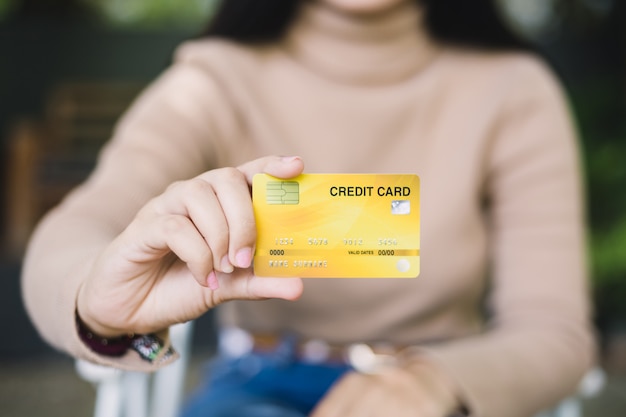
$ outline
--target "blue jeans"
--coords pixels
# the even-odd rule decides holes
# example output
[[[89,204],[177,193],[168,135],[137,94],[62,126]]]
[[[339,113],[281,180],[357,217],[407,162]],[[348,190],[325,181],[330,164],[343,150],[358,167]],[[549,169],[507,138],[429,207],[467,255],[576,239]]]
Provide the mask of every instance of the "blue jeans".
[[[239,358],[218,357],[209,364],[204,381],[190,399],[183,410],[182,417],[306,417],[335,381],[352,368],[343,364],[316,364],[301,362],[288,351],[278,351],[270,353],[251,353]]]

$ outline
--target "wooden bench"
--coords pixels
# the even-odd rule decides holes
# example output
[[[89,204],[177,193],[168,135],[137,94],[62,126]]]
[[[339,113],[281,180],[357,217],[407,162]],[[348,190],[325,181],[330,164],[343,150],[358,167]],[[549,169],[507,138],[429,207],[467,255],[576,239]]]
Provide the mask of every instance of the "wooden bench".
[[[100,148],[110,137],[116,122],[143,87],[140,83],[109,82],[69,82],[57,86],[50,92],[42,119],[26,118],[16,121],[10,131],[8,141],[8,162],[6,168],[6,203],[4,225],[6,231],[3,244],[4,250],[10,257],[20,257],[35,225],[44,213],[57,204],[74,187],[84,180],[93,168]]]

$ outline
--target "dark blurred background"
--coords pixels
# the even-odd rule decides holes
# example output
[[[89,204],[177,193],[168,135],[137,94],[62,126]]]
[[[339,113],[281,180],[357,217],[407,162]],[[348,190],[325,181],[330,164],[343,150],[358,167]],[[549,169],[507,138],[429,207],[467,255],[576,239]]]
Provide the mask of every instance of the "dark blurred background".
[[[29,235],[39,217],[90,172],[99,148],[109,137],[115,122],[139,91],[169,64],[176,45],[195,35],[206,25],[217,0],[0,0],[0,185],[0,318],[0,415],[42,415],[33,410],[31,391],[58,386],[57,381],[65,381],[73,387],[73,394],[53,390],[55,400],[42,400],[48,415],[84,415],[92,399],[75,380],[70,360],[52,351],[39,338],[23,310],[19,288],[20,261]],[[579,127],[588,193],[588,209],[592,287],[596,309],[595,322],[601,342],[600,362],[613,384],[602,398],[617,414],[587,408],[587,415],[609,416],[626,415],[626,389],[626,360],[626,3],[622,0],[497,0],[507,21],[545,57],[563,82]],[[198,323],[194,336],[194,352],[202,352],[213,345],[210,314]],[[74,401],[79,397],[87,401],[82,410]],[[75,414],[68,413],[66,405],[71,403]]]

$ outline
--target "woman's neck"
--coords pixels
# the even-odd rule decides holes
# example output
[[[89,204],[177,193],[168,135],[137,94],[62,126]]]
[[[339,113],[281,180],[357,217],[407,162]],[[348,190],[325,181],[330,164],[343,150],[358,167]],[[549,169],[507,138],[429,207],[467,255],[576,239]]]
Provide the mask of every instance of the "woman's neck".
[[[418,72],[433,59],[436,49],[423,27],[422,20],[422,10],[413,2],[403,2],[393,7],[380,12],[361,14],[352,14],[322,2],[305,2],[298,18],[288,33],[284,43],[285,47],[294,58],[321,75],[339,81],[354,84],[383,84],[397,82],[410,77]]]

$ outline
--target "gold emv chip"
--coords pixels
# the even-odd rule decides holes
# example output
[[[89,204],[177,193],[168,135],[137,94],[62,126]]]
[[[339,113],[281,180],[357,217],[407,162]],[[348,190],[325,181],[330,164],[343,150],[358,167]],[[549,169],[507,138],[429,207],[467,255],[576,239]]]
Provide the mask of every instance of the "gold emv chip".
[[[293,205],[299,203],[299,183],[295,181],[268,181],[266,184],[266,203],[272,205]]]

